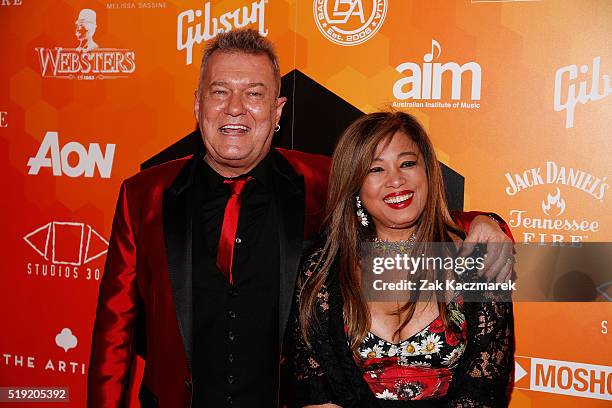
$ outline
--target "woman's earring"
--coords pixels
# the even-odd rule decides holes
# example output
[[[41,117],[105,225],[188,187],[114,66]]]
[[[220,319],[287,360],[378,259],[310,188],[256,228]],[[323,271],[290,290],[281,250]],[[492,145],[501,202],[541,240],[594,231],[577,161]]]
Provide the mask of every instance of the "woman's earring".
[[[278,132],[280,129],[280,125],[278,124],[277,123],[274,129],[274,132]]]
[[[356,199],[356,203],[357,211],[356,213],[359,219],[361,224],[365,227],[366,227],[370,224],[369,223],[367,215],[364,210],[359,196],[357,194]]]

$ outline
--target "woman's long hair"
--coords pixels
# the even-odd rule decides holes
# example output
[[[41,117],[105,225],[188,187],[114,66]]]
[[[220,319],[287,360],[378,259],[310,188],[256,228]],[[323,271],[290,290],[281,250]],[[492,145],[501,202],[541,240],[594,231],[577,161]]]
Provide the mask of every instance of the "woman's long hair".
[[[446,202],[441,171],[431,142],[425,130],[413,116],[402,112],[377,112],[360,117],[343,132],[334,151],[329,183],[326,216],[324,223],[325,238],[322,254],[315,273],[303,285],[300,295],[300,321],[303,335],[308,342],[318,323],[316,317],[317,296],[326,280],[333,263],[337,261],[338,280],[343,300],[344,318],[351,350],[355,354],[370,328],[370,316],[366,302],[360,290],[359,267],[360,242],[374,237],[374,228],[363,228],[356,214],[355,198],[367,176],[378,146],[389,142],[394,134],[399,131],[405,133],[418,147],[425,165],[428,185],[428,196],[422,213],[416,224],[415,234],[417,242],[447,242],[452,241],[449,231],[461,235],[461,228],[452,220]],[[407,312],[396,334],[409,322],[414,313],[416,302],[407,302],[397,313]],[[447,304],[438,302],[440,313],[448,327]]]

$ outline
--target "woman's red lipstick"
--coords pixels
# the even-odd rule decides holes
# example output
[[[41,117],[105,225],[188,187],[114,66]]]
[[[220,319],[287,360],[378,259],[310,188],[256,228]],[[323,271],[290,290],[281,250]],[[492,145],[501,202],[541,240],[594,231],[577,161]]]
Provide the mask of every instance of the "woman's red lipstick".
[[[414,192],[411,190],[403,190],[403,191],[391,193],[384,196],[383,200],[385,204],[394,209],[402,209],[408,207],[412,202],[414,196]],[[395,202],[388,202],[389,199],[394,199]],[[409,196],[407,198],[401,196]],[[401,200],[398,203],[397,200]]]

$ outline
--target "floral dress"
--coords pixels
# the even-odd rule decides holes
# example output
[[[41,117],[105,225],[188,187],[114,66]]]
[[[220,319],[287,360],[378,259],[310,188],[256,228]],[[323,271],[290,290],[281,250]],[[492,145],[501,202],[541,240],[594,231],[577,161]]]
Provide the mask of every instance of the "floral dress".
[[[392,400],[418,400],[430,398],[438,398],[446,395],[451,381],[453,372],[465,350],[467,341],[465,317],[462,312],[462,304],[459,300],[448,305],[451,324],[458,328],[454,331],[447,328],[440,316],[419,332],[399,343],[395,344],[381,338],[370,332],[366,337],[358,350],[361,358],[354,359],[362,371],[364,379],[377,399]]]
[[[316,273],[324,273],[317,268],[321,255],[320,247],[303,259],[296,285],[296,294],[288,329],[288,339],[285,352],[291,382],[285,385],[287,406],[291,408],[332,402],[344,408],[431,407],[474,408],[507,407],[513,383],[514,331],[512,303],[494,301],[481,303],[456,301],[449,304],[449,317],[460,330],[455,331],[447,330],[439,317],[423,330],[398,344],[392,344],[370,333],[360,347],[360,358],[355,357],[349,346],[343,312],[343,299],[335,271],[326,272],[326,281],[317,296],[316,314],[318,324],[308,344],[303,337],[299,319],[300,295],[304,282]]]

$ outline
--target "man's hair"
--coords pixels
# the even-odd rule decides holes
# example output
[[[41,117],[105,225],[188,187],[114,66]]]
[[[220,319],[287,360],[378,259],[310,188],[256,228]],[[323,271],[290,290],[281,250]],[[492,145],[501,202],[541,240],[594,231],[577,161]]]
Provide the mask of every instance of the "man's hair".
[[[219,34],[205,47],[201,62],[197,92],[197,98],[200,99],[202,90],[201,88],[208,62],[211,56],[215,51],[219,51],[227,53],[240,53],[252,55],[263,55],[267,56],[271,63],[276,81],[277,89],[277,94],[280,89],[280,71],[278,59],[273,43],[261,35],[256,30],[250,29],[238,29]]]

